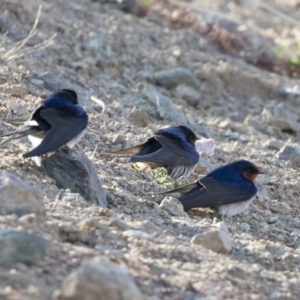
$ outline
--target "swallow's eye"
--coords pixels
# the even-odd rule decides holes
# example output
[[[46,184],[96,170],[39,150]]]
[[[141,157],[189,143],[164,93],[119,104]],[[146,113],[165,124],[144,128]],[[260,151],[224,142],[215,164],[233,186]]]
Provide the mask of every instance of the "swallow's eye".
[[[259,173],[257,172],[259,171],[254,168],[251,168],[251,167],[247,169],[247,172],[253,174]]]

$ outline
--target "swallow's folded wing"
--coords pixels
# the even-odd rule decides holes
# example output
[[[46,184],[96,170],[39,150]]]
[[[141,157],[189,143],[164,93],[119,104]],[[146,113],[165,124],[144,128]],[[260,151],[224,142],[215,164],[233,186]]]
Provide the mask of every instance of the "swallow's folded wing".
[[[187,143],[183,148],[175,141],[168,137],[161,135],[155,135],[155,139],[163,146],[156,151],[150,154],[139,156],[133,156],[130,160],[134,162],[137,161],[153,162],[162,165],[171,166],[186,165],[190,165],[197,164],[199,160],[199,155],[193,146]]]
[[[211,177],[205,177],[199,180],[201,184],[205,187],[179,197],[179,201],[183,204],[184,208],[187,209],[199,207],[214,207],[248,200],[255,196],[257,191],[255,186],[237,187],[230,186],[223,184],[216,180]]]
[[[85,129],[88,123],[88,119],[87,116],[83,115],[80,117],[70,114],[66,114],[59,110],[55,108],[50,108],[44,110],[40,112],[41,116],[51,125],[50,129],[43,140],[38,147],[27,153],[22,156],[27,157],[39,156],[44,154],[55,150],[66,144],[73,139]]]

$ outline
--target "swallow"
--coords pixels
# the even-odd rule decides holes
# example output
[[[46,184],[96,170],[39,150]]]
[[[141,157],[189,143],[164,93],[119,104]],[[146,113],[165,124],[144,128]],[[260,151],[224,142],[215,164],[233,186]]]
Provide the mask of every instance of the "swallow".
[[[83,136],[88,123],[88,116],[82,107],[78,105],[77,96],[75,91],[67,89],[63,89],[52,94],[42,101],[41,104],[32,114],[29,121],[25,122],[24,126],[16,131],[3,136],[10,136],[0,143],[2,145],[12,140],[27,136],[35,148],[23,155],[24,158],[39,156],[58,149],[63,146],[73,147]]]
[[[254,183],[257,176],[264,173],[257,168],[253,163],[245,160],[241,160],[222,166],[212,171],[202,178],[191,184],[162,193],[160,194],[168,194],[178,192],[187,192],[178,198],[185,210],[199,207],[216,209],[219,215],[230,217],[239,214],[248,208],[257,192],[257,189]]]
[[[199,161],[199,154],[196,150],[195,146],[195,142],[199,139],[192,130],[185,126],[179,126],[177,127],[170,127],[161,129],[155,133],[153,137],[151,137],[143,143],[135,146],[117,151],[106,151],[101,154],[108,155],[131,155],[129,162],[143,162],[148,164],[153,168],[162,167],[166,168],[167,172],[172,178],[177,179],[181,177],[188,177],[193,171]]]

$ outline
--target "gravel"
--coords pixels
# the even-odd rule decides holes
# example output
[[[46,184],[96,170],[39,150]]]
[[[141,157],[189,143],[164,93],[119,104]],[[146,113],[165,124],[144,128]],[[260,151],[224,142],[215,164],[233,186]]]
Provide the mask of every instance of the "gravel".
[[[240,53],[238,58],[220,52],[210,40],[222,25],[230,26],[230,22],[219,22],[207,39],[197,26],[188,27],[180,10],[166,9],[158,12],[151,8],[147,17],[141,18],[123,12],[112,5],[86,0],[44,2],[36,33],[16,54],[25,54],[33,47],[44,42],[56,33],[55,41],[47,47],[19,58],[6,60],[17,43],[28,35],[35,21],[40,1],[34,0],[1,2],[0,16],[5,15],[4,31],[0,30],[0,134],[5,134],[15,129],[51,91],[61,86],[75,89],[79,96],[79,101],[89,113],[90,122],[85,136],[78,146],[92,163],[97,179],[101,184],[107,207],[102,207],[93,201],[86,201],[84,193],[66,185],[59,185],[56,178],[44,173],[32,160],[22,158],[23,149],[31,146],[26,139],[12,142],[0,148],[1,169],[18,179],[17,190],[26,183],[26,189],[38,191],[38,207],[43,209],[42,214],[28,208],[21,214],[14,210],[0,215],[0,230],[21,232],[42,239],[48,246],[31,260],[12,260],[10,268],[1,268],[0,299],[47,300],[56,297],[67,298],[68,287],[74,287],[73,293],[109,288],[107,281],[91,284],[87,276],[91,270],[97,271],[96,282],[102,278],[102,271],[119,270],[125,281],[112,282],[116,290],[121,292],[130,287],[139,298],[148,300],[253,299],[298,299],[300,291],[299,271],[300,267],[300,202],[299,167],[297,154],[300,137],[298,117],[300,113],[297,98],[282,98],[278,93],[278,87],[292,87],[298,84],[298,80],[256,67]],[[249,159],[268,174],[258,177],[259,194],[247,210],[240,215],[224,219],[221,226],[213,211],[206,209],[195,209],[180,215],[174,215],[157,204],[157,198],[149,195],[195,181],[216,167],[240,159]],[[121,157],[103,157],[100,152],[113,148],[119,149],[143,142],[157,130],[165,125],[188,125],[200,136],[215,140],[214,156],[202,155],[200,164],[189,178],[176,183],[162,173],[155,173],[146,166],[128,164],[128,159]],[[235,20],[234,24],[253,26],[263,42],[266,36],[275,41],[285,32],[289,32],[289,25],[266,10],[255,9],[238,2],[199,0],[179,3],[205,9],[206,20],[216,20],[208,16],[219,14]],[[190,79],[179,80],[174,87],[154,84],[153,75],[185,68]],[[300,17],[295,1],[268,1],[263,2],[285,12],[296,19]],[[13,253],[30,255],[35,253],[13,245]],[[223,251],[212,251],[210,243],[217,241],[222,246]],[[67,278],[79,278],[80,273],[84,275],[79,287]],[[22,202],[23,192],[15,208],[23,208],[28,201]],[[244,41],[250,31],[239,27]],[[90,94],[100,100],[101,106],[90,100]],[[225,244],[222,236],[225,225],[228,229]],[[203,244],[205,235],[211,235],[206,248]],[[70,173],[68,181],[81,181]],[[195,235],[200,244],[189,243]],[[284,149],[287,145],[293,148],[291,152]],[[11,197],[1,203],[7,205]],[[107,259],[108,263],[94,262]]]

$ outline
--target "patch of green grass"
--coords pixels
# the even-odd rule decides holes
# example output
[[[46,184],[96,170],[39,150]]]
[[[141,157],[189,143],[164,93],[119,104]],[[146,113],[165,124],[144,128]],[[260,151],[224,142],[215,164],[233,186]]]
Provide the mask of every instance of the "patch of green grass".
[[[22,152],[22,153],[26,153],[27,151],[27,150],[24,144],[20,143],[19,146],[19,147]]]
[[[150,0],[137,0],[137,3],[142,6],[147,7],[149,7],[151,3]]]
[[[157,183],[161,185],[167,183],[172,182],[172,181],[171,177],[167,174],[167,172],[165,168],[157,168],[153,170],[153,174],[155,179],[156,179]]]
[[[133,169],[139,174],[141,173],[141,170],[139,166],[135,163],[132,163],[130,164]]]

